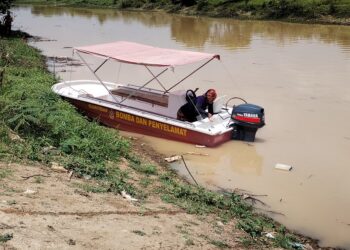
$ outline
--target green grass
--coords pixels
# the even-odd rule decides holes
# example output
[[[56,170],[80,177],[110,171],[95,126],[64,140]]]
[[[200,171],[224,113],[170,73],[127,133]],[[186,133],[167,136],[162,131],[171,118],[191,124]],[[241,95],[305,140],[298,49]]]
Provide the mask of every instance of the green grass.
[[[229,245],[222,241],[218,240],[211,240],[210,243],[220,249],[224,249],[229,248]]]
[[[0,244],[4,243],[12,239],[13,238],[13,234],[5,233],[7,234],[0,234]]]
[[[73,107],[51,91],[51,86],[57,81],[51,73],[47,72],[43,58],[37,50],[28,46],[22,39],[14,38],[0,39],[0,66],[5,72],[0,94],[0,135],[1,139],[0,148],[0,159],[15,158],[19,160],[31,160],[48,164],[52,161],[59,161],[68,169],[72,170],[79,175],[89,175],[96,178],[108,179],[111,183],[111,189],[117,192],[128,188],[128,192],[132,193],[132,187],[126,183],[127,175],[114,166],[109,169],[107,162],[118,162],[122,156],[128,159],[129,142],[118,135],[116,131],[104,127],[95,122],[91,122],[79,114]],[[10,129],[19,135],[25,141],[10,141],[9,136]],[[46,153],[44,149],[50,146],[56,148],[58,152],[54,154]]]
[[[132,168],[138,172],[143,173],[147,175],[156,175],[157,173],[157,169],[155,165],[145,163],[143,164],[132,163],[131,165],[130,163],[131,168]]]

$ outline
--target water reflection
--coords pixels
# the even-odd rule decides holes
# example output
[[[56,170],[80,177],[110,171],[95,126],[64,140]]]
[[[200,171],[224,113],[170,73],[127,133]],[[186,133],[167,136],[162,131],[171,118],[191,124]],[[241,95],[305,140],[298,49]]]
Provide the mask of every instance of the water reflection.
[[[167,26],[171,21],[171,16],[165,13],[157,12],[150,12],[128,11],[120,11],[113,9],[98,9],[80,8],[62,7],[40,6],[32,6],[31,9],[33,15],[52,16],[76,16],[90,18],[97,17],[101,25],[107,21],[116,20],[120,20],[126,23],[131,22],[139,22],[148,27],[154,27]]]
[[[179,41],[190,47],[203,47],[210,36],[210,24],[201,18],[185,17],[178,17],[174,16],[171,21],[170,25],[171,29],[171,37],[177,41]]]
[[[41,15],[46,17],[55,15],[58,16],[76,16],[90,18],[97,18],[100,24],[113,20],[119,20],[124,23],[137,22],[149,27],[170,27],[171,37],[175,40],[182,43],[186,46],[200,48],[205,46],[206,42],[229,49],[245,48],[250,47],[252,40],[262,37],[273,40],[278,44],[282,46],[302,40],[312,41],[314,39],[328,43],[334,43],[340,46],[344,52],[348,53],[350,44],[350,27],[342,26],[313,25],[295,24],[278,22],[248,21],[244,22],[228,19],[221,19],[194,17],[186,17],[158,12],[142,12],[120,11],[112,9],[98,9],[76,8],[39,6],[33,6],[31,10],[33,15]]]

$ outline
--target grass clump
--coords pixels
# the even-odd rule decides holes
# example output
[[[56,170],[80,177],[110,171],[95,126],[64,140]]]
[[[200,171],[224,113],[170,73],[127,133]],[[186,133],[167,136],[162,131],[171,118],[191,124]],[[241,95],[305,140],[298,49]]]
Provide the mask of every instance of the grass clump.
[[[142,164],[133,163],[131,164],[131,168],[132,168],[138,172],[148,175],[156,175],[157,173],[157,167],[152,164]]]
[[[3,160],[9,155],[17,159],[38,161],[47,164],[52,161],[59,161],[68,169],[72,170],[79,175],[89,175],[96,178],[107,179],[111,182],[109,190],[117,192],[126,189],[131,192],[131,186],[127,184],[126,175],[117,170],[108,170],[107,161],[117,162],[123,157],[127,157],[129,149],[129,142],[119,136],[117,132],[101,126],[96,122],[91,122],[79,114],[73,107],[51,91],[51,87],[56,81],[53,75],[46,71],[44,59],[37,50],[29,46],[21,39],[14,37],[0,40],[0,67],[5,71],[0,93],[0,135],[1,139],[0,148],[0,156]],[[8,136],[10,129],[24,140],[18,141],[11,140]],[[49,147],[55,148],[57,153],[53,154],[44,151]]]
[[[209,191],[199,186],[193,186],[184,183],[177,180],[173,173],[167,173],[160,176],[162,184],[159,191],[163,200],[177,205],[185,209],[187,212],[202,215],[210,213],[217,214],[224,221],[228,221],[233,218],[237,219],[236,227],[246,232],[247,236],[242,239],[242,244],[248,247],[249,245],[260,246],[269,246],[264,235],[265,232],[276,232],[276,236],[273,242],[273,246],[287,248],[291,247],[291,242],[296,242],[296,239],[291,237],[291,234],[286,233],[286,231],[277,227],[275,222],[271,219],[255,213],[252,206],[244,201],[240,195],[234,193],[228,194],[221,194]],[[212,244],[220,248],[227,248],[226,243],[219,241],[213,241]]]
[[[224,249],[229,248],[229,245],[226,243],[222,241],[218,240],[211,240],[210,243],[215,246],[219,248],[220,249]]]
[[[4,243],[12,239],[13,238],[13,234],[7,233],[5,234],[0,234],[0,244]]]

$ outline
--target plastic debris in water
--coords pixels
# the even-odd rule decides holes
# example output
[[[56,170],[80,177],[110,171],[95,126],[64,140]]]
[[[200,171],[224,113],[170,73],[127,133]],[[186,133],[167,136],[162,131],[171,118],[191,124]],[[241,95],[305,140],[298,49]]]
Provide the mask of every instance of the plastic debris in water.
[[[279,163],[278,162],[275,166],[275,170],[276,169],[287,171],[291,171],[292,170],[292,166],[290,165]]]
[[[170,163],[176,161],[180,160],[181,158],[181,156],[177,155],[174,156],[165,158],[164,159],[164,160]]]

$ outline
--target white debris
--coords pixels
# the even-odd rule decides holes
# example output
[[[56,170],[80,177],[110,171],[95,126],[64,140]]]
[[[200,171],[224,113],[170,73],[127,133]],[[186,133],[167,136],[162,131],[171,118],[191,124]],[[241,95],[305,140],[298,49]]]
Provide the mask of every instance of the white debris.
[[[267,238],[274,239],[275,237],[273,233],[266,233],[265,235]]]
[[[138,201],[138,200],[132,197],[123,190],[121,193],[122,197],[128,200],[129,201]]]
[[[205,148],[207,146],[203,145],[195,145],[196,148]]]
[[[24,191],[24,194],[33,194],[37,192],[37,191],[32,190],[30,189],[26,189],[28,190]]]
[[[292,166],[290,165],[279,163],[278,162],[275,166],[275,170],[276,169],[287,171],[291,171],[292,170]]]
[[[175,155],[175,156],[164,158],[164,160],[170,163],[176,161],[180,160],[181,158],[181,156],[179,155]]]

